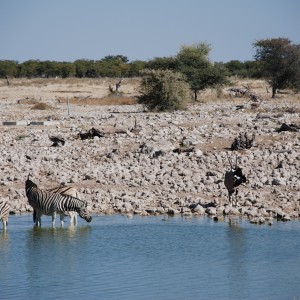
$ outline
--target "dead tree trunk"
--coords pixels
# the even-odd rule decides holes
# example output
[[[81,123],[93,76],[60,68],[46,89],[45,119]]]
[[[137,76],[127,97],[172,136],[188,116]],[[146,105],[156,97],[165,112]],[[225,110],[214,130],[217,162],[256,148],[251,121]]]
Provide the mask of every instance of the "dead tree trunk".
[[[272,97],[270,98],[275,98],[277,88],[274,86],[272,86]]]
[[[198,95],[196,90],[194,90],[194,101],[196,102],[198,99]]]
[[[7,75],[5,76],[7,83],[8,87],[10,84],[8,76]]]

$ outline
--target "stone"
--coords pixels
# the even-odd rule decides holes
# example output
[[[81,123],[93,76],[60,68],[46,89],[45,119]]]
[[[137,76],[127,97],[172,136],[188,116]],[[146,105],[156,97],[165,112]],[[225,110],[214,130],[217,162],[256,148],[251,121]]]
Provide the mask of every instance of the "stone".
[[[72,118],[66,116],[62,110],[55,110],[56,125],[44,122],[44,113],[30,110],[23,106],[21,110],[39,123],[35,123],[18,128],[15,123],[2,128],[0,148],[2,159],[0,184],[3,197],[9,196],[15,212],[31,211],[26,205],[27,201],[23,186],[29,171],[41,186],[45,187],[58,185],[62,182],[77,187],[82,191],[94,213],[134,213],[149,215],[163,214],[202,215],[206,213],[211,216],[235,215],[258,220],[262,217],[268,222],[267,218],[273,217],[279,220],[289,220],[300,216],[299,194],[300,154],[300,143],[293,132],[275,133],[271,121],[265,125],[265,119],[244,111],[242,115],[230,113],[233,104],[231,100],[215,103],[195,104],[185,112],[177,111],[170,113],[145,113],[140,105],[106,107],[97,105],[97,110],[82,106],[72,106]],[[229,167],[226,147],[230,146],[231,136],[237,136],[241,130],[248,130],[251,136],[253,128],[258,138],[254,147],[237,154],[239,163],[249,181],[239,187],[237,211],[223,205],[228,202],[228,194],[223,182],[224,171]],[[82,140],[78,137],[79,133],[92,126],[99,127],[100,136],[95,136],[93,140]],[[60,135],[67,141],[63,147],[50,147],[49,137],[53,135]],[[184,136],[186,145],[192,148],[192,152],[173,153],[173,150],[179,148]],[[273,109],[285,108],[279,103],[270,101],[265,104],[271,118]],[[282,119],[299,118],[299,113],[289,114],[282,113]],[[4,119],[5,107],[1,101],[0,116]],[[133,132],[134,118],[139,132]]]
[[[215,207],[208,207],[205,212],[209,215],[216,215],[217,212]]]
[[[273,185],[281,185],[281,180],[277,178],[274,178],[271,183]]]
[[[197,204],[192,210],[193,213],[197,213],[197,214],[201,215],[205,214],[205,208],[199,204]]]
[[[167,213],[172,215],[179,214],[180,214],[180,211],[174,208],[169,208],[167,212]]]

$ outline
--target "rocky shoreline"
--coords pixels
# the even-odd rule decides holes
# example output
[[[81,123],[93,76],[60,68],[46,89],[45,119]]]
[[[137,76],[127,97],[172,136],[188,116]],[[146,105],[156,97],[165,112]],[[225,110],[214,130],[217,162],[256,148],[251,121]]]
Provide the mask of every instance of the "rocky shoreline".
[[[208,215],[220,221],[225,216],[233,216],[246,218],[251,222],[261,224],[265,223],[272,224],[273,219],[285,221],[300,218],[300,132],[276,132],[282,123],[291,124],[299,123],[300,111],[299,105],[276,100],[265,101],[258,111],[248,108],[236,110],[236,100],[221,100],[190,105],[187,111],[180,111],[172,113],[155,113],[145,112],[143,107],[136,105],[110,106],[73,106],[69,116],[66,112],[65,105],[55,101],[51,102],[52,110],[34,111],[29,104],[16,104],[10,99],[1,101],[1,121],[28,121],[29,125],[1,125],[1,165],[0,192],[2,200],[6,199],[11,205],[11,212],[17,214],[32,212],[26,197],[24,185],[29,172],[32,176],[32,180],[41,188],[50,188],[63,184],[77,187],[83,197],[88,203],[89,210],[94,214],[136,214],[140,215],[181,214],[186,217],[201,215]],[[239,187],[238,204],[235,208],[228,205],[228,193],[224,184],[224,175],[229,166],[227,155],[237,161],[247,178],[247,182]],[[242,132],[254,133],[256,137],[253,147],[239,151],[230,151],[231,142]],[[87,132],[92,127],[102,132],[103,136],[80,140],[79,133]],[[65,140],[65,144],[54,148],[48,136],[59,136]],[[51,121],[46,125],[33,125],[29,121]],[[56,125],[51,125],[54,120]]]

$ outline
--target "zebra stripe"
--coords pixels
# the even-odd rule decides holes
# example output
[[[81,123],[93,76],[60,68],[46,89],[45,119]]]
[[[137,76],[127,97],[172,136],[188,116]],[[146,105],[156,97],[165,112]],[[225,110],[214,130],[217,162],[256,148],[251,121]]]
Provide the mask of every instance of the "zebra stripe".
[[[73,187],[65,186],[58,186],[60,187],[55,187],[47,190],[50,192],[55,193],[59,193],[63,195],[67,195],[71,196],[75,198],[81,199],[81,196],[77,189]],[[77,212],[75,211],[68,211],[66,215],[69,215],[70,217],[70,223],[76,225],[77,223]],[[60,215],[61,221],[62,223],[63,221],[63,215]]]
[[[3,230],[5,231],[8,224],[8,220],[10,209],[10,204],[9,206],[8,202],[4,201],[0,201],[0,219],[2,219],[3,226]]]
[[[66,212],[70,211],[74,211],[78,213],[80,217],[84,219],[88,222],[91,222],[92,218],[86,209],[87,203],[80,199],[73,197],[69,195],[64,195],[60,193],[54,193],[44,190],[39,189],[36,184],[31,181],[28,175],[28,178],[25,183],[26,196],[27,196],[29,203],[33,208],[36,213],[35,224],[41,226],[41,215],[52,215],[52,225],[55,226],[55,222],[56,214],[59,213],[62,219]]]

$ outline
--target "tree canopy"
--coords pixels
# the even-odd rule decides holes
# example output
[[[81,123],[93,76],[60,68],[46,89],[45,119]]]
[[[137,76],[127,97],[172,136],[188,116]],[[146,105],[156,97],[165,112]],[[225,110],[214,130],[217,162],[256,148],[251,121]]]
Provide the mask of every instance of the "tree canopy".
[[[144,104],[149,110],[165,111],[169,111],[180,110],[185,109],[188,102],[190,98],[190,88],[188,84],[185,80],[184,75],[178,72],[175,72],[171,70],[150,70],[146,69],[141,72],[142,79],[141,88],[141,94],[138,99],[140,104]]]
[[[211,46],[205,43],[199,43],[192,45],[183,45],[175,57],[170,57],[156,58],[146,64],[148,68],[160,70],[171,70],[182,73],[189,84],[194,94],[194,99],[197,100],[199,91],[211,87],[222,84],[226,82],[226,77],[228,74],[226,67],[221,63],[211,63],[209,59],[209,54],[211,50]]]
[[[276,38],[272,39],[265,39],[254,42],[254,47],[256,48],[255,59],[260,62],[261,71],[264,77],[268,79],[272,88],[272,98],[274,98],[276,94],[277,89],[281,89],[291,87],[299,87],[300,57],[300,45],[292,44],[290,40],[286,38]]]
[[[58,76],[63,78],[70,77],[77,77],[82,78],[86,77],[90,78],[109,77],[128,77],[139,76],[139,71],[145,68],[146,62],[138,61],[129,62],[127,57],[120,55],[113,56],[109,55],[100,60],[79,59],[73,62],[39,61],[41,60],[29,60],[19,64],[17,61],[9,60],[0,60],[0,78],[5,78],[6,76],[13,77],[26,77],[30,78],[39,77],[56,77]]]
[[[190,86],[196,101],[200,90],[208,88],[212,88],[226,83],[229,76],[235,76],[253,78],[263,78],[267,79],[272,87],[272,97],[275,97],[277,89],[290,88],[300,89],[300,45],[292,44],[290,40],[286,38],[277,38],[256,41],[254,44],[256,51],[253,61],[248,61],[242,62],[237,60],[233,60],[226,63],[220,62],[211,62],[209,56],[211,49],[211,45],[204,43],[198,43],[191,45],[182,45],[175,56],[165,57],[157,57],[151,60],[147,61],[138,60],[130,62],[126,56],[120,55],[108,55],[99,60],[79,59],[71,62],[42,61],[33,59],[20,63],[13,60],[0,60],[0,78],[11,77],[26,77],[30,78],[39,77],[65,77],[92,78],[111,77],[116,78],[140,76],[140,71],[145,69],[158,70],[169,70],[183,74],[186,81]]]
[[[185,75],[188,83],[190,84],[191,88],[194,93],[194,98],[196,102],[197,96],[199,91],[211,87],[225,83],[227,74],[226,68],[221,64],[214,64],[210,62],[209,58],[209,54],[211,50],[211,46],[205,43],[201,43],[190,46],[182,46],[176,57],[178,61],[178,71]]]

